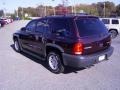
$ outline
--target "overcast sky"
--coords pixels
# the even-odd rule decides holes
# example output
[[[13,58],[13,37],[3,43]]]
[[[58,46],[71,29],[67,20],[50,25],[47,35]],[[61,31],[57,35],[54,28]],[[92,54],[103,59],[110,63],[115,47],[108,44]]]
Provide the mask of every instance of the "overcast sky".
[[[9,12],[13,13],[15,9],[16,10],[19,6],[23,7],[27,7],[32,6],[30,7],[35,7],[40,4],[49,5],[55,6],[62,3],[62,0],[0,0],[0,9],[3,9],[7,11],[5,12]],[[71,5],[76,4],[81,4],[79,3],[84,4],[89,4],[103,1],[107,1],[105,0],[67,0],[70,2],[67,4]],[[120,0],[109,0],[109,1],[113,2],[117,5],[118,4],[120,4]]]

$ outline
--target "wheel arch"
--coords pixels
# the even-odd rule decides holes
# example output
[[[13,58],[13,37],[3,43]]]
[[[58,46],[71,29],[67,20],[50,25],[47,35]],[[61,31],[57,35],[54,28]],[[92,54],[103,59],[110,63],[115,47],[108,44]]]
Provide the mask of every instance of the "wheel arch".
[[[46,55],[49,51],[54,50],[52,51],[57,51],[61,53],[65,52],[64,51],[64,49],[61,49],[63,48],[55,44],[47,44],[46,47]]]
[[[14,40],[19,38],[19,35],[13,34],[13,40]]]
[[[109,32],[113,30],[117,32],[117,34],[119,34],[118,30],[113,28],[108,30],[110,31]]]
[[[46,56],[50,53],[48,52],[53,52],[51,51],[55,52],[60,55],[61,60],[62,58],[62,62],[64,65],[63,61],[63,58],[62,53],[64,53],[64,50],[62,49],[63,48],[55,44],[47,44],[46,47]]]

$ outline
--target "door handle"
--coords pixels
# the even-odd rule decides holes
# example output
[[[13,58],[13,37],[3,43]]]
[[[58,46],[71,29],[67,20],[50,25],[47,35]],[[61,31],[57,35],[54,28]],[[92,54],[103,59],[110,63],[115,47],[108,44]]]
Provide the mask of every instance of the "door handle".
[[[28,36],[29,38],[33,38],[35,36],[33,34],[29,34]]]
[[[44,43],[48,40],[47,39],[46,40],[43,36],[42,38],[42,42]]]
[[[40,34],[38,35],[41,37],[44,35]]]

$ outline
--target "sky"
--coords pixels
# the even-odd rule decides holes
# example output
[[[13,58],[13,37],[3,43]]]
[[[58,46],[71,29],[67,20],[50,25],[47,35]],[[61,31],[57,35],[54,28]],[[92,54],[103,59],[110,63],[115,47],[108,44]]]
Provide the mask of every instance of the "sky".
[[[14,13],[14,10],[18,10],[16,9],[21,6],[22,7],[30,7],[28,6],[32,7],[35,7],[42,4],[43,5],[48,5],[57,6],[57,5],[62,3],[62,0],[0,0],[0,9],[2,9],[6,11],[4,12]],[[100,2],[107,1],[105,0],[68,0],[69,4],[68,2],[68,5],[81,4],[88,4]],[[113,2],[117,5],[120,4],[120,0],[108,0],[112,2]]]

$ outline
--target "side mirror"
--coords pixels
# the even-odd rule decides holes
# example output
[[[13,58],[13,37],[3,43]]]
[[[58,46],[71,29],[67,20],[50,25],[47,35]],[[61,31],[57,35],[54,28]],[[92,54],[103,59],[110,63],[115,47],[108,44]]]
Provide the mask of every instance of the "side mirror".
[[[22,31],[26,31],[26,27],[22,27],[21,30]]]

